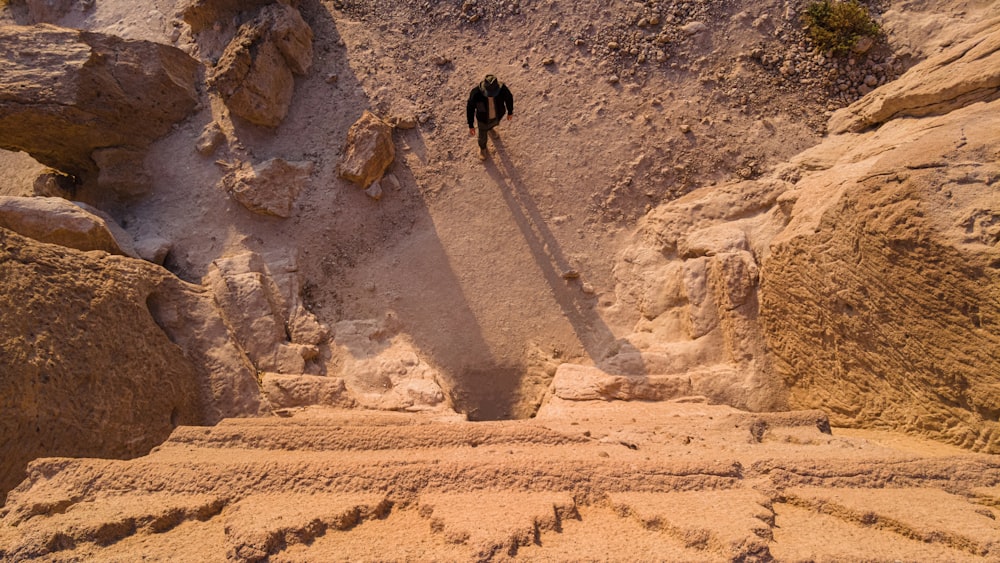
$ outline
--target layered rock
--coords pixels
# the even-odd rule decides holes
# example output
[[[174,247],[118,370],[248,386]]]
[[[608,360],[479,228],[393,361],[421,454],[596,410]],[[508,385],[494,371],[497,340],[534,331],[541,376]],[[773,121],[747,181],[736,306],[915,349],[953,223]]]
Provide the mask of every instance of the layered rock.
[[[905,79],[887,85],[836,113],[827,125],[831,133],[857,132],[897,117],[942,114],[975,102],[996,99],[1000,85],[1000,19],[995,19],[992,24],[987,24],[987,32],[930,58],[911,69]]]
[[[26,462],[41,456],[136,457],[163,441],[176,425],[214,423],[222,417],[257,413],[258,389],[251,373],[242,366],[238,350],[234,349],[205,291],[184,283],[161,268],[142,261],[100,253],[86,253],[59,246],[40,244],[0,227],[0,296],[4,322],[0,323],[0,451],[0,493],[4,493],[22,479]]]
[[[643,222],[638,243],[624,254],[618,268],[620,301],[636,307],[644,316],[623,348],[629,362],[605,361],[604,372],[562,369],[556,395],[574,399],[659,399],[690,393],[743,408],[759,406],[751,398],[786,395],[788,407],[825,409],[835,424],[902,429],[977,450],[1000,452],[1000,355],[1000,164],[1000,103],[997,86],[976,77],[992,74],[997,32],[994,25],[986,34],[954,47],[843,111],[831,122],[836,130],[859,130],[885,121],[874,133],[835,135],[776,170],[772,178],[703,188],[651,212]],[[708,392],[696,390],[707,368],[722,376]]]
[[[198,62],[176,48],[145,41],[131,41],[108,35],[42,26],[27,27],[1,26],[0,34],[0,148],[27,152],[39,162],[87,181],[97,181],[102,155],[120,162],[123,154],[139,155],[128,162],[132,174],[141,169],[141,154],[149,144],[169,131],[171,126],[189,115],[198,101],[197,82]],[[113,187],[127,195],[142,192],[141,178],[132,182],[117,177]]]
[[[191,28],[194,33],[198,33],[212,26],[218,22],[230,20],[235,16],[249,11],[254,12],[274,2],[274,0],[189,0],[180,10],[184,20]],[[292,2],[283,1],[280,3],[294,5]]]
[[[270,4],[262,9],[253,20],[241,26],[236,36],[226,48],[212,74],[209,82],[220,94],[232,113],[252,123],[268,127],[277,127],[287,114],[294,89],[294,74],[305,75],[312,66],[312,46],[313,32],[296,8],[283,4]]]
[[[341,177],[366,189],[382,177],[395,158],[395,146],[392,139],[392,127],[376,115],[366,110],[348,131],[343,158],[339,164],[338,171]]]

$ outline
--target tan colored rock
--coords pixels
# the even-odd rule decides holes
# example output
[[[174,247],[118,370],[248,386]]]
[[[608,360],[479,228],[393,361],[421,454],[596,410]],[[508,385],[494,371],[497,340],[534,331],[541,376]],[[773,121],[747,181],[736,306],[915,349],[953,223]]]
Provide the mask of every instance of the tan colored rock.
[[[770,258],[762,267],[761,314],[775,369],[791,387],[791,404],[827,408],[836,424],[895,427],[978,450],[1000,452],[1000,426],[995,422],[1000,391],[995,375],[1000,372],[1000,338],[994,319],[1000,318],[1000,245],[1000,200],[995,193],[1000,167],[994,157],[1000,144],[1000,101],[976,104],[936,117],[891,120],[880,127],[877,137],[839,147],[835,140],[810,151],[810,160],[831,162],[829,168],[808,173],[796,184],[796,203],[786,229],[772,241]],[[829,157],[812,157],[829,150]]]
[[[899,79],[884,86],[835,113],[828,124],[830,133],[856,132],[881,124],[895,117],[942,114],[957,108],[979,101],[995,99],[1000,91],[1000,19],[996,19],[984,32],[918,64]]]
[[[135,250],[140,258],[159,265],[163,265],[165,259],[172,247],[172,243],[167,239],[160,237],[147,237],[139,240],[135,242]]]
[[[188,116],[199,100],[195,82],[199,63],[177,48],[149,42],[126,40],[112,36],[46,26],[0,26],[0,148],[24,151],[43,164],[84,180],[97,182],[98,166],[92,157],[96,149],[142,151],[154,140],[168,132],[172,125]]]
[[[262,393],[269,403],[272,409],[292,408],[316,405],[347,407],[354,406],[354,402],[348,395],[343,378],[311,375],[288,375],[265,373],[262,377]]]
[[[25,3],[31,23],[56,23],[78,5],[82,8],[85,3],[81,0],[25,0]]]
[[[187,0],[179,9],[183,19],[191,28],[194,33],[198,33],[212,26],[218,22],[224,22],[232,20],[236,16],[249,12],[253,13],[275,1],[273,0]],[[279,0],[284,4],[295,4],[284,0]]]
[[[235,38],[230,42],[212,73],[209,83],[219,92],[232,113],[252,123],[268,127],[277,127],[287,114],[294,88],[294,74],[306,74],[312,66],[312,31],[295,8],[284,4],[270,4],[261,10],[255,19],[241,26]]]
[[[337,375],[343,378],[352,395],[360,406],[374,409],[416,411],[432,410],[437,411],[450,411],[441,382],[443,378],[439,372],[420,358],[412,344],[404,336],[399,334],[392,318],[380,320],[365,320],[341,321],[334,327],[334,341],[331,350],[338,357],[340,368]]]
[[[127,458],[142,455],[164,440],[176,425],[213,423],[222,417],[256,413],[257,388],[250,372],[240,373],[223,347],[229,336],[222,325],[217,340],[201,328],[219,317],[199,289],[184,283],[160,268],[142,261],[116,256],[87,254],[60,246],[40,244],[0,227],[0,296],[3,321],[0,325],[0,450],[0,497],[24,477],[25,463],[40,456],[94,456]]]
[[[291,217],[295,200],[314,169],[313,162],[288,162],[279,158],[274,158],[255,165],[244,163],[232,169],[221,181],[222,187],[231,193],[233,197],[252,212],[285,218]]]
[[[113,254],[134,255],[131,239],[119,226],[114,234],[109,226],[113,223],[97,215],[92,208],[86,209],[84,204],[77,204],[61,198],[43,197],[22,197],[0,196],[0,226],[41,242],[59,245],[85,251],[100,250]]]
[[[220,145],[226,142],[226,137],[224,133],[217,122],[212,122],[205,127],[199,136],[196,143],[196,149],[198,153],[204,156],[210,156],[214,154]]]
[[[392,139],[392,127],[374,114],[366,110],[358,121],[352,125],[348,132],[344,154],[338,169],[341,177],[366,189],[374,182],[382,177],[395,158],[395,146]]]
[[[238,255],[216,259],[205,282],[213,288],[216,301],[227,324],[231,327],[237,340],[258,372],[271,372],[281,374],[300,374],[309,373],[311,362],[318,357],[317,344],[291,341],[288,330],[290,314],[303,315],[303,310],[291,309],[271,276],[269,267],[258,254],[246,252]]]

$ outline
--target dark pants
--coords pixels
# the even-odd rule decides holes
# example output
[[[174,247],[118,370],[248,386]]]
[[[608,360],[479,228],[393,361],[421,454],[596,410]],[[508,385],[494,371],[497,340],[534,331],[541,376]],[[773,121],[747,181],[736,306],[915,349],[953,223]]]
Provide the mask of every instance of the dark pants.
[[[485,150],[487,145],[487,133],[500,123],[500,119],[495,119],[490,121],[484,122],[480,121],[478,131],[478,145],[481,150]]]

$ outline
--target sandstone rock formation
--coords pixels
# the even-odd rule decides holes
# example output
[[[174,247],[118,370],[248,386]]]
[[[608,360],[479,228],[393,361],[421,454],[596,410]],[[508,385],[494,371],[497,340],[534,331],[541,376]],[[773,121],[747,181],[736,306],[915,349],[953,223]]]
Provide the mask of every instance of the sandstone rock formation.
[[[257,384],[241,364],[224,331],[205,292],[180,281],[162,269],[142,261],[99,253],[88,253],[48,244],[40,244],[0,227],[0,292],[3,321],[0,325],[0,445],[0,492],[6,492],[24,477],[25,463],[43,455],[129,457],[142,455],[161,442],[177,425],[213,423],[223,417],[257,413]]]
[[[141,555],[152,559],[241,561],[416,560],[483,561],[506,560],[576,561],[596,554],[633,561],[799,561],[824,556],[832,560],[989,561],[999,554],[1000,464],[996,458],[910,444],[893,447],[831,431],[824,414],[815,412],[751,414],[725,407],[686,403],[582,403],[553,401],[532,420],[469,423],[451,416],[309,409],[281,418],[227,420],[212,428],[180,427],[148,457],[129,461],[90,459],[41,459],[30,464],[29,475],[0,510],[0,559],[121,560]]]
[[[216,259],[205,283],[213,288],[215,299],[227,324],[232,328],[237,340],[253,364],[256,371],[283,374],[306,374],[317,369],[313,361],[319,357],[319,345],[324,343],[327,337],[326,330],[302,307],[297,295],[298,284],[294,289],[283,291],[270,273],[270,268],[260,256],[250,251],[238,255]],[[295,266],[291,264],[289,271],[294,274]]]
[[[349,129],[343,157],[339,165],[339,176],[367,189],[374,181],[379,180],[395,159],[395,146],[392,139],[392,127],[374,114],[366,110],[355,124]]]
[[[86,10],[92,8],[95,0],[25,0],[25,6],[31,23],[56,23],[61,18],[71,11],[75,6],[82,10]]]
[[[360,406],[373,409],[388,410],[423,411],[429,410],[450,411],[442,383],[443,379],[437,370],[422,360],[413,346],[399,331],[395,318],[343,321],[336,324],[334,331],[333,353],[337,355],[339,372],[352,396]]]
[[[955,48],[949,49],[925,61],[907,73],[907,79],[886,85],[878,91],[839,111],[831,118],[828,128],[831,133],[857,132],[897,117],[942,114],[975,102],[996,99],[1000,90],[1000,18],[986,24],[987,31]]]
[[[755,409],[754,396],[777,398],[786,385],[788,407],[827,409],[836,425],[901,429],[977,450],[1000,453],[1000,394],[997,320],[1000,316],[1000,167],[996,164],[1000,137],[998,87],[980,75],[994,76],[996,65],[988,65],[999,31],[990,31],[914,68],[896,83],[876,90],[834,118],[838,130],[856,130],[885,121],[875,133],[835,135],[779,168],[771,178],[702,188],[650,213],[642,224],[638,243],[623,254],[618,268],[620,301],[638,307],[644,317],[626,340],[633,345],[627,369],[609,359],[605,374],[565,372],[556,392],[568,398],[644,398],[673,392],[679,382],[652,375],[699,372],[698,365],[732,374],[714,381],[714,391],[699,393],[714,401]],[[975,69],[969,82],[956,76],[955,69]],[[684,383],[695,389],[700,378],[693,375]],[[899,116],[933,113],[918,120]]]
[[[249,210],[257,213],[285,218],[291,216],[295,200],[314,168],[313,162],[288,162],[277,157],[255,165],[244,163],[232,168],[221,181],[222,187]]]
[[[27,152],[38,161],[87,182],[98,181],[99,160],[109,164],[101,155],[118,155],[112,160],[119,162],[121,154],[139,154],[154,140],[168,132],[173,124],[187,117],[198,101],[196,85],[198,62],[176,48],[144,41],[131,41],[112,36],[45,26],[26,27],[2,26],[0,32],[0,148]],[[112,187],[127,196],[148,189],[139,179],[131,182],[117,174]],[[139,171],[133,158],[131,173]]]
[[[313,32],[296,8],[283,4],[270,4],[262,9],[255,19],[241,26],[235,38],[229,43],[214,70],[209,82],[220,94],[232,113],[252,123],[268,127],[277,127],[287,114],[294,89],[294,74],[304,75],[311,69],[313,57],[312,48]]]
[[[218,22],[230,20],[236,15],[246,12],[254,12],[274,2],[274,0],[189,0],[180,10],[184,20],[191,28],[194,33],[198,33],[212,26]],[[282,4],[295,5],[291,2],[280,0]]]
[[[0,196],[0,226],[41,242],[55,244],[84,251],[100,250],[113,254],[135,256],[131,238],[125,231],[106,218],[100,216],[98,211],[83,204],[77,204],[58,197],[22,197]]]

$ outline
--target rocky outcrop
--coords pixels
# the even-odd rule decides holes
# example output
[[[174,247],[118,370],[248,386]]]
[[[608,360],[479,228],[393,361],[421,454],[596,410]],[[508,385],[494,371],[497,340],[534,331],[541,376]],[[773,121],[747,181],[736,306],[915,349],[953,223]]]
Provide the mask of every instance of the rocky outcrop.
[[[312,67],[312,31],[296,8],[283,4],[270,4],[262,9],[256,18],[240,27],[236,37],[229,43],[214,70],[209,82],[220,94],[232,113],[252,123],[268,127],[277,127],[287,114],[294,89],[294,74],[305,75]]]
[[[732,405],[754,407],[746,398],[784,387],[788,407],[825,409],[837,425],[901,429],[977,450],[1000,453],[1000,355],[1000,168],[996,156],[1000,150],[1000,87],[978,77],[995,74],[996,26],[985,34],[927,61],[896,82],[873,92],[834,118],[834,130],[858,130],[881,122],[877,132],[835,135],[776,170],[771,178],[702,188],[649,213],[639,232],[640,241],[625,253],[617,268],[619,300],[637,308],[643,316],[623,353],[632,361],[615,365],[612,357],[600,372],[565,371],[555,392],[572,399],[644,399],[677,394],[677,382],[656,375],[683,374],[692,393]],[[730,367],[734,378],[708,393],[694,391],[702,369]]]
[[[95,0],[25,0],[25,5],[30,23],[57,23],[62,17],[66,15],[75,8],[84,11],[93,8]]]
[[[376,115],[366,110],[358,121],[353,124],[348,132],[344,153],[338,169],[341,177],[366,189],[382,177],[395,158],[395,146],[392,139],[392,127]]]
[[[294,203],[303,186],[313,171],[314,166],[313,162],[288,162],[279,158],[274,158],[255,165],[244,162],[232,168],[221,181],[221,186],[246,208],[256,213],[286,218],[291,216]]]
[[[42,459],[30,463],[27,479],[13,491],[0,513],[0,561],[113,561],[145,559],[180,561],[325,561],[378,559],[388,561],[574,561],[612,553],[622,561],[800,561],[807,560],[996,561],[999,551],[1000,460],[990,456],[933,453],[902,438],[881,443],[831,431],[825,416],[815,411],[749,414],[728,407],[686,403],[583,403],[555,401],[530,420],[479,422],[458,421],[456,416],[310,408],[286,412],[287,417],[226,420],[213,427],[180,427],[147,457],[126,461],[98,459]]]
[[[227,21],[242,13],[249,12],[254,12],[274,2],[274,0],[189,0],[180,10],[183,19],[191,28],[194,33],[198,33],[212,26],[218,22]],[[291,2],[282,1],[283,4],[295,5]]]
[[[131,238],[126,232],[111,221],[98,215],[98,211],[83,204],[77,204],[58,197],[22,197],[0,196],[0,226],[41,242],[55,244],[84,251],[100,250],[113,254],[135,256]]]
[[[302,305],[294,260],[273,266],[280,273],[272,277],[272,267],[260,256],[250,251],[236,255],[215,260],[205,282],[213,288],[215,299],[228,326],[232,327],[237,341],[246,352],[256,371],[283,374],[299,374],[316,373],[318,369],[319,345],[324,344],[328,337],[328,332]]]
[[[139,260],[104,254],[85,253],[59,246],[40,244],[0,227],[0,309],[4,313],[0,329],[0,452],[0,495],[23,479],[26,462],[41,456],[136,457],[163,441],[177,425],[214,423],[222,417],[257,413],[258,393],[256,383],[231,344],[207,294],[201,288],[185,284],[161,268]]]
[[[338,373],[359,405],[368,408],[386,410],[424,411],[430,410],[451,411],[440,383],[444,379],[436,369],[421,359],[413,345],[399,332],[398,321],[392,316],[384,319],[341,321],[334,326],[334,341],[331,347],[338,366]]]
[[[100,156],[108,151],[141,152],[154,140],[168,132],[173,124],[187,117],[199,100],[196,86],[198,62],[176,48],[145,41],[131,41],[108,35],[43,26],[34,27],[0,26],[0,148],[27,152],[39,162],[87,181],[97,182]],[[126,196],[149,189],[140,181],[123,186],[119,180],[113,187]],[[132,159],[132,174],[142,168],[136,168]]]
[[[792,405],[809,405],[829,410],[837,424],[899,428],[979,450],[1000,453],[1000,382],[995,378],[1000,371],[1000,226],[1000,168],[995,157],[1000,146],[1000,101],[958,109],[942,117],[889,121],[871,141],[837,147],[836,139],[801,156],[792,166],[823,167],[806,173],[786,197],[792,205],[788,225],[772,242],[770,259],[765,267],[762,306],[766,336],[776,370],[790,384]]]
[[[856,132],[885,122],[896,117],[942,114],[978,101],[996,99],[1000,90],[1000,19],[995,19],[992,24],[987,24],[987,32],[924,61],[909,71],[905,79],[891,83],[834,114],[827,127],[831,133]]]

